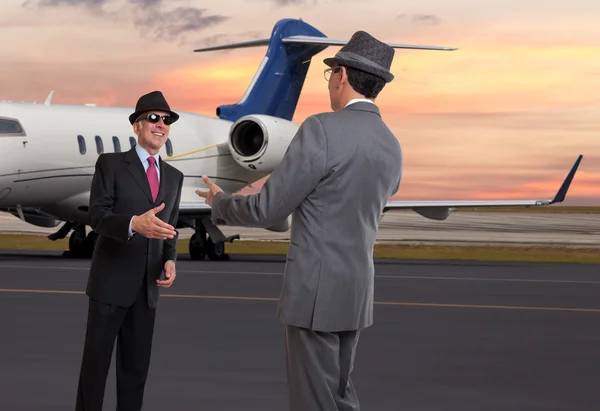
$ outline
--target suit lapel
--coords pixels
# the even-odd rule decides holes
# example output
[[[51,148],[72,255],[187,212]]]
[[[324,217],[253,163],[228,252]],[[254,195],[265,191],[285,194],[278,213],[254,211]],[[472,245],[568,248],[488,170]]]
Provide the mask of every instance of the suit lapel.
[[[149,201],[152,203],[152,197],[148,180],[143,166],[136,152],[135,147],[130,150],[126,153],[125,159],[128,164],[127,170],[132,176],[136,181],[142,190],[146,195]],[[161,192],[162,190],[162,182],[161,184]]]

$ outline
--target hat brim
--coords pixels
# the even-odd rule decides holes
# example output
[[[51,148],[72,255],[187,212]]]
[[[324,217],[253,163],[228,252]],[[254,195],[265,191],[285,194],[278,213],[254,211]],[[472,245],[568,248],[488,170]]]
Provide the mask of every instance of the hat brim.
[[[150,111],[161,111],[169,113],[170,116],[173,117],[173,123],[170,124],[172,124],[176,122],[179,118],[178,114],[170,110],[167,110],[163,108],[148,108],[150,109],[145,109],[141,111],[137,111],[133,113],[129,116],[129,120],[132,125],[134,124],[136,120],[142,113]]]
[[[326,66],[332,67],[333,65],[337,60],[335,58],[331,57],[332,58],[327,58],[323,60],[324,64],[328,65]]]
[[[332,67],[334,63],[345,66],[350,67],[373,75],[378,77],[382,79],[387,83],[391,82],[394,78],[394,76],[391,72],[382,70],[376,69],[370,66],[354,61],[349,61],[339,57],[331,57],[323,60],[324,64],[330,67]]]

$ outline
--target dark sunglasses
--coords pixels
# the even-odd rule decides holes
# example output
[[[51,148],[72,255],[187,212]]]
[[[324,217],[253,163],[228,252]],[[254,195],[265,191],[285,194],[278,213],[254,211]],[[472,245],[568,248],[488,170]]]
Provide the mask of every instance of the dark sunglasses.
[[[145,119],[150,123],[154,124],[158,123],[159,120],[162,119],[165,125],[171,125],[174,121],[172,117],[168,115],[160,116],[158,114],[152,113],[148,113],[150,114],[140,116],[136,121],[139,121]]]

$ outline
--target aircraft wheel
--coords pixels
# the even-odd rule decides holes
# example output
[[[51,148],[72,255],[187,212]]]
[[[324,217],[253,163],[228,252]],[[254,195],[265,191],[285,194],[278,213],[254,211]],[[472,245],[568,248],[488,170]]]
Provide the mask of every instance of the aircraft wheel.
[[[198,239],[197,234],[193,234],[189,242],[189,253],[192,260],[203,260],[206,256],[206,250],[205,248]]]
[[[84,258],[86,253],[86,238],[85,231],[81,231],[76,229],[71,234],[69,240],[69,251],[72,256],[76,258]]]
[[[226,259],[225,246],[224,242],[220,242],[214,243],[210,237],[209,237],[207,241],[206,248],[208,256],[210,260],[222,260]]]

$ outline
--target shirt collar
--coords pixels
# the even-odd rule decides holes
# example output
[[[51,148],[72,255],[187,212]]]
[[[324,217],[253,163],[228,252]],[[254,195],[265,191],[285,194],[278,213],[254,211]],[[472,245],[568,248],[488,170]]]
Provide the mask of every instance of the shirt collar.
[[[135,148],[138,155],[143,164],[147,161],[150,156],[150,154],[142,147],[138,144],[136,144]],[[160,160],[160,154],[158,153],[153,156],[155,159],[155,165],[157,169],[160,167],[160,163],[159,158]]]
[[[352,104],[360,102],[365,102],[373,104],[375,103],[372,100],[360,98],[356,98],[351,100],[343,107],[346,107]]]

